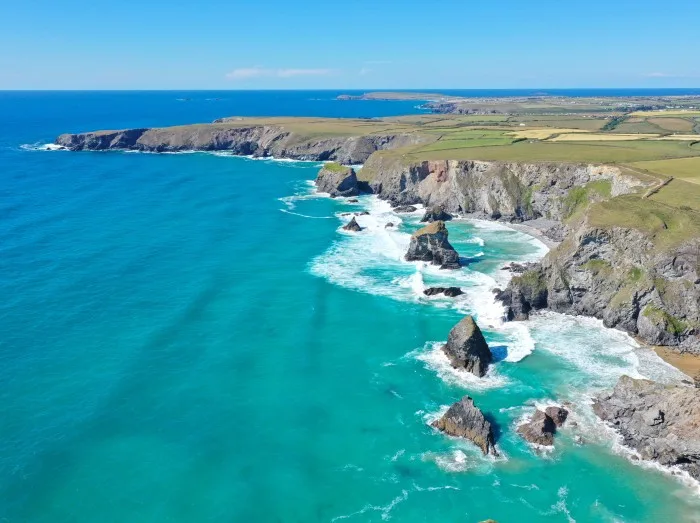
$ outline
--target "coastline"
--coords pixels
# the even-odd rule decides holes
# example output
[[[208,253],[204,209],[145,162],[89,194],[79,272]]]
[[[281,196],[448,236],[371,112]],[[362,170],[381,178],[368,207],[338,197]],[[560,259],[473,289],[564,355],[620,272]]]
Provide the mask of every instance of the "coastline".
[[[507,227],[531,236],[540,241],[551,251],[561,243],[555,241],[548,237],[540,230],[533,226],[521,223],[495,222],[500,223]]]

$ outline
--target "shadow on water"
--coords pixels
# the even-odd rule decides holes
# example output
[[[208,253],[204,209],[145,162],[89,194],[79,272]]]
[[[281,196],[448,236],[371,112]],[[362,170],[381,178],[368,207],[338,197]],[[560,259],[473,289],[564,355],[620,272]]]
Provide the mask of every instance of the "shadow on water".
[[[489,346],[490,350],[492,354],[494,363],[502,361],[507,357],[508,353],[508,347],[505,345],[497,345],[493,346]]]

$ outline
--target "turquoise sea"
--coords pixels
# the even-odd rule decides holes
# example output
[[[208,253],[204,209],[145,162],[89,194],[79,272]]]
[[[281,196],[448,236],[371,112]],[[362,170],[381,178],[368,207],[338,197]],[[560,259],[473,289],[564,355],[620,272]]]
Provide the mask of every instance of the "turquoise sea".
[[[673,383],[684,377],[621,332],[605,329],[598,321],[546,313],[527,323],[502,324],[491,290],[506,283],[505,262],[540,258],[547,249],[535,239],[493,223],[464,220],[449,222],[450,239],[470,266],[453,273],[402,261],[410,232],[418,227],[419,214],[396,216],[387,204],[367,195],[354,204],[317,195],[312,186],[319,164],[247,159],[215,154],[76,153],[43,150],[60,132],[199,122],[229,115],[381,116],[418,112],[412,102],[336,102],[330,92],[104,93],[0,93],[0,444],[0,523],[270,522],[478,522],[488,518],[509,522],[700,522],[700,490],[685,478],[633,460],[590,412],[590,397],[627,373]],[[452,370],[438,348],[452,326],[466,313],[475,314],[499,360],[482,380]],[[428,424],[465,393],[496,423],[499,458],[486,458],[472,445],[437,433]],[[569,401],[573,413],[550,452],[531,448],[514,433],[515,425],[538,405]],[[455,300],[422,298],[423,287],[439,283],[461,285],[468,293]],[[365,230],[355,235],[340,231],[344,212],[366,211],[358,220]],[[388,220],[399,225],[396,231],[384,229]]]

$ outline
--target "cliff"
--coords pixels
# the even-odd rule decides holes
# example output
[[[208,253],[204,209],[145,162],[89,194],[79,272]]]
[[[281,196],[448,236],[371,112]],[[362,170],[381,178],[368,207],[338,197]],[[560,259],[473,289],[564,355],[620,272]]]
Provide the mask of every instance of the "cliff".
[[[469,213],[479,218],[536,224],[547,236],[560,242],[535,268],[513,279],[507,289],[498,296],[506,303],[509,319],[526,319],[531,310],[547,308],[558,312],[591,316],[602,319],[607,326],[623,329],[650,344],[673,346],[683,351],[700,352],[700,215],[688,209],[673,208],[643,197],[645,183],[616,167],[585,164],[490,162],[480,161],[438,161],[406,162],[395,154],[377,153],[369,159],[360,175],[380,197],[399,205],[422,203],[429,206],[440,205],[450,212]]]
[[[370,155],[378,150],[391,149],[425,142],[425,137],[409,133],[365,134],[358,131],[356,135],[348,135],[346,128],[340,137],[330,130],[322,133],[297,131],[282,125],[246,125],[233,121],[223,120],[216,123],[145,129],[132,129],[113,131],[101,131],[73,134],[61,134],[55,143],[71,150],[106,150],[115,149],[157,152],[198,151],[226,151],[238,155],[251,155],[255,157],[273,157],[315,161],[335,161],[345,164],[356,164],[365,162]]]

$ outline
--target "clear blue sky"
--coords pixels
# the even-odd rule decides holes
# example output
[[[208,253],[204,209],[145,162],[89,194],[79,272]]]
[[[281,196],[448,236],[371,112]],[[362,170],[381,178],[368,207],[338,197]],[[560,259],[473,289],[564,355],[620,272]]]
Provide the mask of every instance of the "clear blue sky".
[[[288,0],[214,0],[196,2],[133,0],[105,1],[7,0],[0,8],[0,89],[171,89],[416,88],[700,87],[700,0],[533,0],[431,0],[352,0],[348,1]]]

